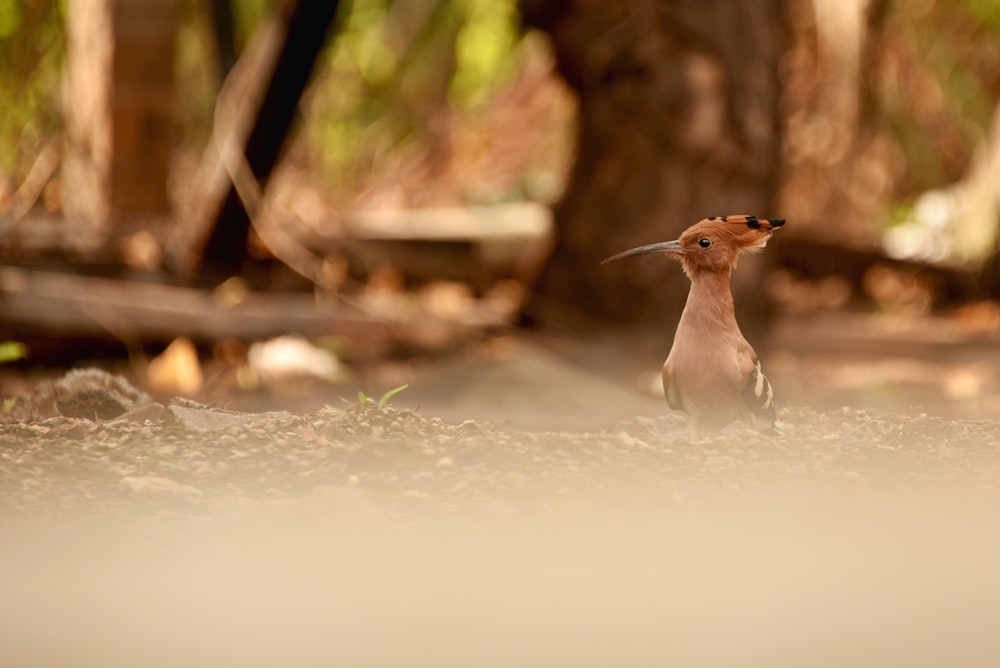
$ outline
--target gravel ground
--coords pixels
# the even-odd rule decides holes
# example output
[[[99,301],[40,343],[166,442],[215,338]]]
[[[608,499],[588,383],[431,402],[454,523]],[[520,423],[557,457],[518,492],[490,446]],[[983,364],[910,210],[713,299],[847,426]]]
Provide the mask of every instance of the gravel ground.
[[[995,630],[1000,614],[1000,524],[1000,424],[844,409],[826,412],[786,407],[779,415],[786,436],[774,439],[734,426],[693,443],[682,419],[642,417],[599,432],[526,432],[477,421],[450,423],[368,403],[301,415],[236,413],[180,402],[146,405],[109,419],[58,417],[0,422],[0,528],[5,537],[0,563],[0,664],[24,666],[329,666],[653,666],[985,666],[1000,662]]]
[[[519,432],[470,420],[456,425],[368,403],[296,417],[288,413],[249,414],[178,405],[113,420],[55,417],[35,422],[0,422],[0,503],[8,515],[59,517],[197,512],[229,500],[287,499],[315,493],[343,492],[351,504],[363,503],[371,511],[392,516],[433,512],[461,515],[499,515],[555,507],[584,508],[596,499],[656,495],[671,504],[697,503],[707,498],[755,498],[785,491],[864,495],[956,485],[988,493],[1000,483],[1000,425],[990,421],[951,421],[925,416],[889,416],[848,409],[823,413],[800,409],[782,411],[783,437],[769,438],[735,424],[719,435],[706,435],[693,443],[682,419],[671,416],[622,422],[617,429],[595,433]]]

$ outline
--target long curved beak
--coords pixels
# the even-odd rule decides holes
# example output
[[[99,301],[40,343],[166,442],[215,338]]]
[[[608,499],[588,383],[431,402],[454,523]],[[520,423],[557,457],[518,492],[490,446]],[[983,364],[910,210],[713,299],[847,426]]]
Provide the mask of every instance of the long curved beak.
[[[661,242],[635,248],[621,252],[602,261],[601,265],[607,264],[632,257],[647,254],[661,254],[684,255],[686,251],[676,239],[672,241]]]

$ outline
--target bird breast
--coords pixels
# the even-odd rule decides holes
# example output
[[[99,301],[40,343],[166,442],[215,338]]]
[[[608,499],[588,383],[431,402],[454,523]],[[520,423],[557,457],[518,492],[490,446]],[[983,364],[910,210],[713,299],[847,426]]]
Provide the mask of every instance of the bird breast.
[[[696,424],[721,426],[732,421],[745,418],[746,408],[741,392],[741,378],[738,353],[743,336],[724,330],[705,330],[686,327],[682,324],[678,327],[673,346],[664,366],[664,383],[668,398],[672,392],[681,409],[688,414]]]

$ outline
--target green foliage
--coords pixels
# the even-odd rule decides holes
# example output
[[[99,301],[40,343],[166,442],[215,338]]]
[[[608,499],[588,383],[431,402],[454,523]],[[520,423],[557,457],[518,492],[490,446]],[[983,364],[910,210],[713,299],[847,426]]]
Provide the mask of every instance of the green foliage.
[[[387,406],[389,401],[396,395],[408,388],[408,384],[404,384],[388,391],[384,393],[377,403],[378,410],[383,410]]]
[[[303,104],[306,159],[334,192],[353,193],[360,182],[437,151],[453,120],[475,117],[488,97],[518,69],[521,39],[516,0],[355,0],[343,4],[336,31],[322,57],[312,86]],[[67,0],[0,0],[0,98],[7,102],[0,118],[0,176],[20,183],[44,144],[58,139],[62,124],[60,93],[65,53],[65,19]],[[217,87],[214,68],[210,12],[205,8],[182,2],[177,54],[178,90],[176,109],[181,152],[207,141]],[[262,22],[281,9],[276,0],[250,0],[233,3],[237,45],[243,49]]]
[[[5,415],[10,415],[14,410],[16,406],[18,401],[17,397],[4,397],[0,406],[0,412]]]
[[[993,34],[995,38],[1000,39],[1000,4],[993,0],[964,0],[964,4],[970,13],[974,17]]]
[[[1,0],[0,5],[0,97],[4,102],[3,112],[0,116],[0,174],[14,173],[19,177],[27,172],[41,145],[56,138],[61,125],[58,93],[60,89],[61,71],[65,53],[65,40],[63,26],[63,4],[56,0]]]
[[[435,141],[436,117],[450,113],[472,113],[515,67],[515,52],[519,43],[516,0],[355,0],[342,20],[340,31],[328,49],[310,95],[309,146],[315,149],[315,160],[324,167],[331,180],[349,186],[357,175],[377,170],[380,162],[426,149]]]
[[[465,5],[465,21],[458,33],[455,46],[456,70],[449,89],[449,98],[456,107],[468,108],[480,103],[497,80],[503,78],[511,64],[511,56],[518,42],[517,27],[518,22],[516,3],[512,1],[480,0],[469,0]]]
[[[376,401],[364,392],[359,390],[357,395],[358,401],[357,406],[365,406],[374,405],[380,412],[388,406],[391,399],[398,394],[409,387],[407,383],[386,392]],[[324,408],[333,411],[338,410],[328,404]],[[348,400],[341,398],[344,403],[351,405]]]
[[[0,39],[9,39],[18,28],[23,20],[23,5],[19,2],[13,1],[0,4]]]
[[[26,345],[22,343],[13,341],[0,341],[0,363],[4,363],[26,358],[28,354],[28,349]]]
[[[260,22],[268,17],[279,3],[274,0],[240,0],[231,4],[233,14],[235,38],[238,51],[250,38]]]
[[[864,73],[862,83],[868,86],[875,119],[889,130],[905,162],[907,177],[897,193],[905,197],[960,179],[975,149],[984,141],[996,103],[996,64],[1000,57],[1000,4],[992,0],[963,0],[959,2],[890,3],[879,35],[873,37],[878,48],[873,71]]]

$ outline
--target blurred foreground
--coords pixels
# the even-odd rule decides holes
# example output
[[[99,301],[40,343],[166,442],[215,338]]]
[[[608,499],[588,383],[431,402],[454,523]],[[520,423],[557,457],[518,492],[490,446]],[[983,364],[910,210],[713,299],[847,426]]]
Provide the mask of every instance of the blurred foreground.
[[[401,666],[605,666],[609,665],[776,666],[991,665],[996,658],[995,621],[1000,611],[1000,537],[994,529],[1000,498],[1000,425],[853,411],[782,410],[787,437],[772,440],[736,427],[695,444],[675,418],[639,419],[592,433],[503,431],[473,420],[456,425],[365,403],[301,416],[279,413],[259,417],[197,407],[170,407],[165,415],[107,421],[55,418],[39,423],[0,423],[0,518],[6,545],[1,555],[0,664],[15,666]]]

